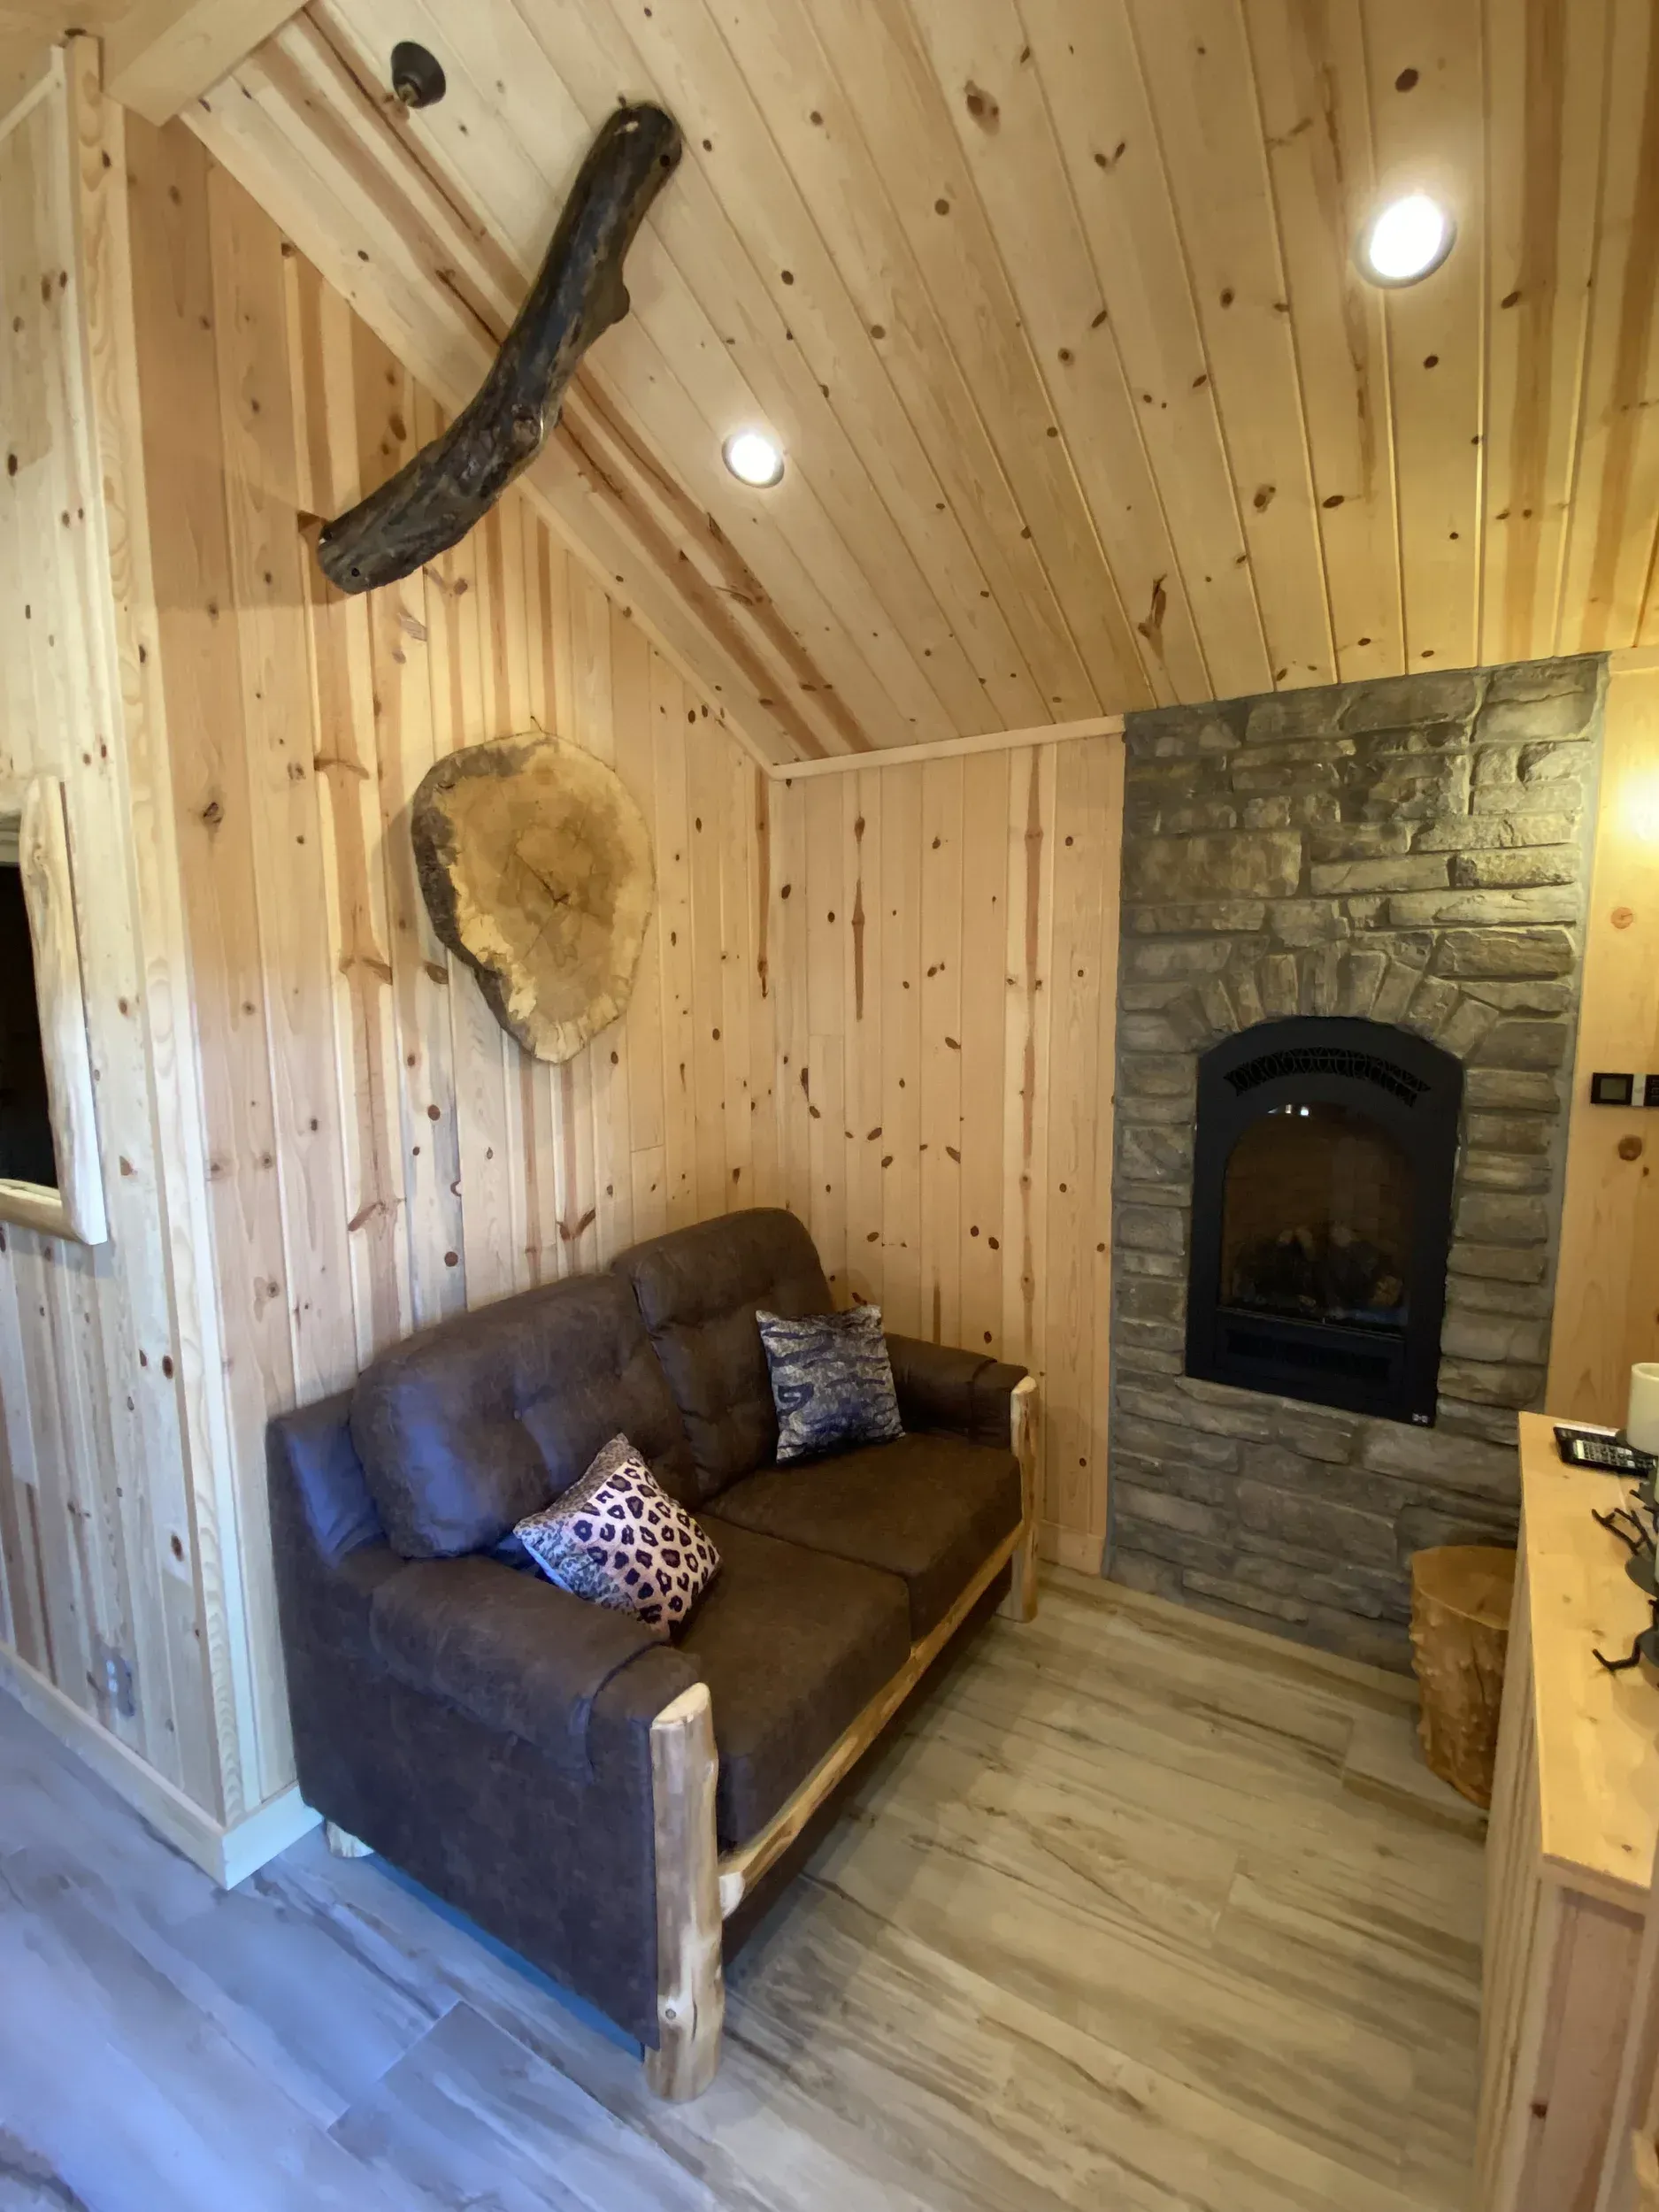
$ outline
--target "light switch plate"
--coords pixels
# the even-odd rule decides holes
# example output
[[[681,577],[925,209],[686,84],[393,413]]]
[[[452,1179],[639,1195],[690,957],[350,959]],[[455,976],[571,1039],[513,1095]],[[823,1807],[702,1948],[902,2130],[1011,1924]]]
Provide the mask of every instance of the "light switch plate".
[[[1590,1087],[1590,1102],[1604,1106],[1628,1107],[1634,1103],[1638,1079],[1630,1072],[1599,1071],[1592,1074]]]

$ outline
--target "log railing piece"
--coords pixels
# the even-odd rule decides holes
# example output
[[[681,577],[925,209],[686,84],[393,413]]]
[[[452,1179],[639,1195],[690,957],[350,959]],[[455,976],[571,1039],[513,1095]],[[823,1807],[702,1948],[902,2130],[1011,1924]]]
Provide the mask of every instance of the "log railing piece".
[[[718,2067],[724,2013],[721,1919],[715,1807],[718,1763],[709,1688],[700,1682],[680,1694],[653,1718],[650,1733],[657,1900],[658,2047],[645,2055],[647,2085],[659,2098],[687,2101],[708,2089]]]
[[[481,388],[449,426],[366,499],[325,526],[318,542],[318,558],[326,575],[343,592],[358,593],[405,577],[465,536],[541,449],[572,375],[589,345],[629,311],[623,262],[645,214],[681,156],[681,136],[672,119],[655,105],[621,107],[606,120],[591,147],[560,217],[544,263]]]
[[[862,1710],[768,1824],[745,1843],[726,1852],[718,1861],[719,1908],[726,1919],[796,1841],[814,1815],[868,1750],[959,1630],[1002,1570],[1017,1560],[1024,1532],[1018,1529],[995,1548],[947,1613],[925,1639],[914,1643],[904,1663]]]
[[[1037,1545],[1039,1495],[1039,1394],[1036,1379],[1027,1374],[1015,1388],[1010,1398],[1010,1447],[1019,1463],[1022,1490],[1022,1527],[1020,1542],[1012,1557],[1012,1578],[1009,1592],[997,1610],[1002,1617],[1024,1623],[1034,1618],[1037,1609]]]
[[[373,1856],[373,1848],[337,1824],[326,1821],[323,1824],[326,1849],[334,1856],[343,1859],[359,1859]]]

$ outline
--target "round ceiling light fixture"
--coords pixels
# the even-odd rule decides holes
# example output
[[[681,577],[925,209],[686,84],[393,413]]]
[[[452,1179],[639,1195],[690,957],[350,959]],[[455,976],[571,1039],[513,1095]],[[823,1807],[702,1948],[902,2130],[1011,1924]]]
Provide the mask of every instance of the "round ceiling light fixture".
[[[1449,254],[1455,237],[1455,226],[1450,212],[1430,196],[1420,191],[1408,194],[1383,205],[1362,231],[1356,254],[1362,271],[1371,282],[1386,287],[1397,287],[1417,282],[1438,268]]]
[[[756,430],[744,430],[733,434],[725,441],[721,452],[727,469],[740,480],[756,488],[768,488],[780,482],[785,472],[784,453],[772,439]]]

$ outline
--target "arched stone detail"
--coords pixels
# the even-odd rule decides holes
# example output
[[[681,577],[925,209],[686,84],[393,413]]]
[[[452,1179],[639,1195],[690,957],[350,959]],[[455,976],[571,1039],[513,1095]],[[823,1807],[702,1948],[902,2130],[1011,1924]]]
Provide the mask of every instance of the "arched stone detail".
[[[1367,1018],[1400,1026],[1467,1062],[1499,1020],[1499,1010],[1449,979],[1434,976],[1390,953],[1333,942],[1295,951],[1279,949],[1234,954],[1222,973],[1186,987],[1164,1007],[1164,1016],[1181,1041],[1195,1052],[1265,1021],[1303,1016]]]

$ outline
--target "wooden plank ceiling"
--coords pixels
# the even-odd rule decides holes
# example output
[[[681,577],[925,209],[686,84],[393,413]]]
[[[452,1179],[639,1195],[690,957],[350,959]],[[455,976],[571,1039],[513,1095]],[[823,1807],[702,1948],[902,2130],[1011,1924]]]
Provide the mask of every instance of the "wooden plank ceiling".
[[[680,119],[688,151],[629,265],[635,313],[591,355],[536,489],[561,526],[766,758],[904,744],[1132,707],[1659,639],[1651,576],[1659,481],[1659,15],[1647,0],[316,0],[190,114],[207,142],[448,402],[465,397],[543,250],[557,206],[595,126],[618,98],[657,97]],[[1419,185],[1452,204],[1459,238],[1444,268],[1419,286],[1386,294],[1358,280],[1350,242],[1377,197]],[[782,487],[752,493],[722,469],[721,438],[749,423],[773,429],[790,456]],[[427,43],[449,73],[443,103],[408,117],[386,90],[393,42]]]

